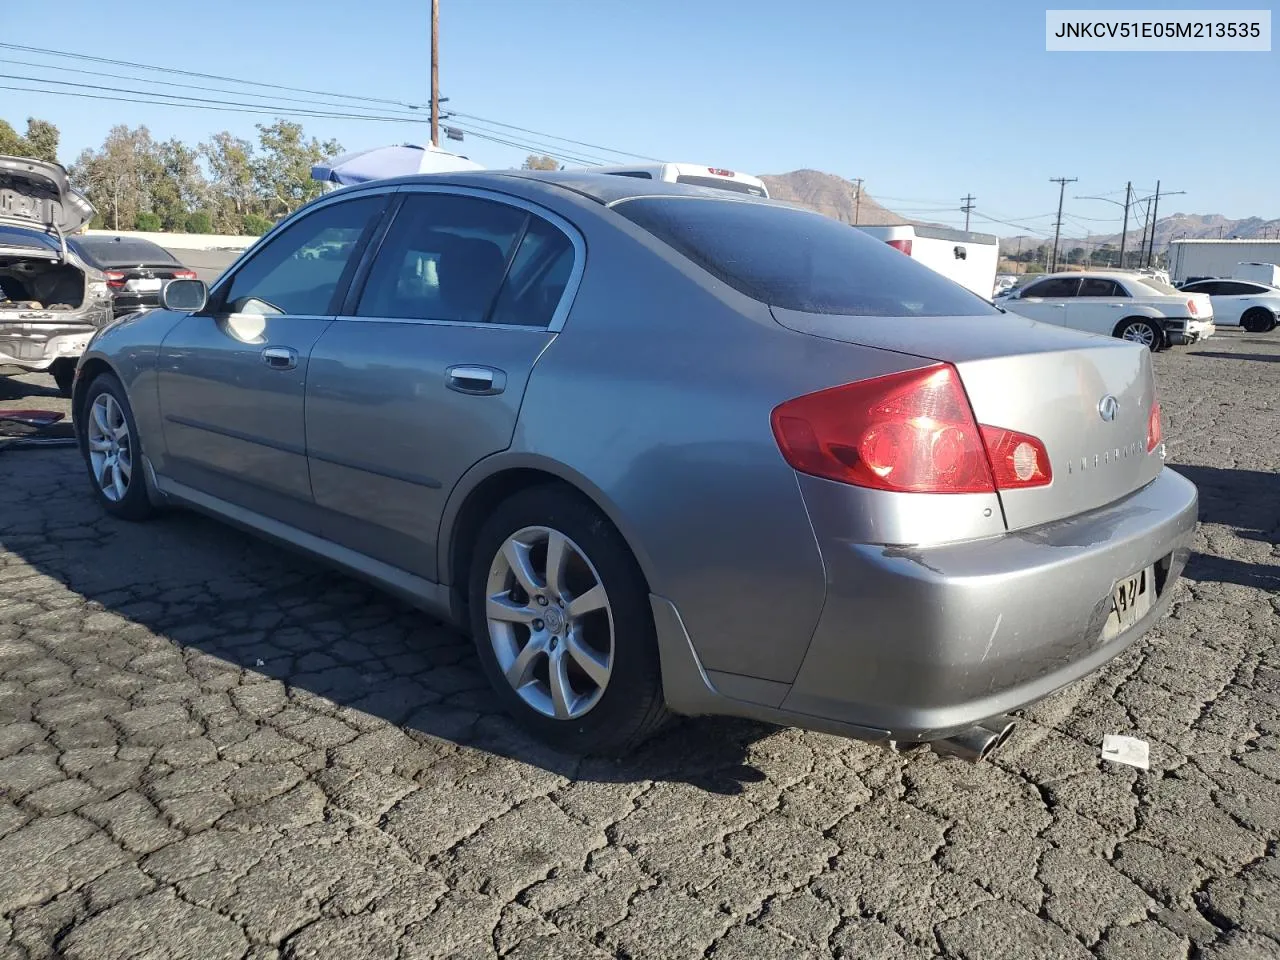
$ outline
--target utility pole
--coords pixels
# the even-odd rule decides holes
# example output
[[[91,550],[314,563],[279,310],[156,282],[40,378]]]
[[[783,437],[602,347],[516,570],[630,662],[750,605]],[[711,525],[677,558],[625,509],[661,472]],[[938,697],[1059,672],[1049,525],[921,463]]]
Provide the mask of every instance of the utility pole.
[[[439,0],[431,0],[431,86],[430,133],[432,146],[439,147],[439,97],[438,76]]]
[[[854,181],[857,187],[855,197],[855,216],[854,225],[859,224],[861,194],[862,190],[863,178],[855,178]]]
[[[962,200],[962,206],[960,209],[966,214],[965,227],[965,231],[968,232],[970,223],[970,212],[974,209],[973,204],[974,197],[971,195],[966,195]]]
[[[1158,206],[1160,194],[1160,182],[1158,179],[1152,207],[1151,218],[1151,226],[1150,237],[1146,254],[1145,266],[1150,267],[1151,263],[1154,245],[1154,238],[1158,213]]]
[[[1056,272],[1058,249],[1062,219],[1063,203],[1066,183],[1076,182],[1078,178],[1063,178],[1051,178],[1049,182],[1057,182],[1060,186],[1060,195],[1058,211],[1055,227],[1055,235],[1052,250],[1052,265],[1048,272]]]
[[[1127,233],[1127,228],[1129,216],[1130,200],[1132,189],[1131,181],[1126,184],[1126,192],[1124,206],[1124,218],[1120,243],[1120,253],[1119,266],[1121,270],[1125,270],[1125,257]]]

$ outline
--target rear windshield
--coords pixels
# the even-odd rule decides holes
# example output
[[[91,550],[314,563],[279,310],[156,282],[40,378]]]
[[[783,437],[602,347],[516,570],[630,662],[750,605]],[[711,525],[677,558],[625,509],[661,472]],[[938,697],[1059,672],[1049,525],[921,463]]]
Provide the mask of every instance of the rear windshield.
[[[174,264],[179,263],[168,251],[156,244],[139,239],[104,237],[82,237],[76,239],[76,245],[83,250],[100,266],[123,266],[139,264]]]
[[[60,250],[59,244],[56,239],[42,232],[16,227],[0,226],[0,246],[9,247],[29,247],[39,249],[45,249]]]
[[[772,306],[814,313],[868,316],[975,316],[1000,314],[991,304],[884,243],[848,225],[814,213],[766,203],[684,197],[631,198],[612,207],[739,292]]]
[[[1142,277],[1132,282],[1147,288],[1148,292],[1153,292],[1159,295],[1177,295],[1181,292],[1178,289],[1155,278],[1147,277]]]
[[[675,182],[690,185],[722,189],[762,197],[767,195],[761,187],[742,181],[731,179],[705,176],[685,175],[678,175]]]

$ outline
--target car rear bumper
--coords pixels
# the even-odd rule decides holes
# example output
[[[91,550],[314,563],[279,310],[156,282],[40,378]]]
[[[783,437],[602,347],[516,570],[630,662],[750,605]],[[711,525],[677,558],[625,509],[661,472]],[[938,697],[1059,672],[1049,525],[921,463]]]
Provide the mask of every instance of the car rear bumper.
[[[1212,320],[1194,320],[1190,321],[1177,321],[1175,326],[1167,326],[1166,330],[1170,343],[1176,345],[1188,345],[1208,339],[1216,333],[1216,323]]]
[[[896,740],[936,740],[985,719],[1029,704],[1108,662],[1145,633],[1167,609],[1173,586],[1185,566],[1199,505],[1195,486],[1168,468],[1146,487],[1111,505],[1070,519],[990,539],[922,549],[820,541],[829,583],[827,602],[803,664],[781,708],[886,731]],[[1116,582],[1154,564],[1156,594],[1149,612],[1131,627],[1103,642],[1101,638]]]
[[[1074,518],[988,539],[927,548],[877,546],[818,537],[829,581],[825,606],[797,676],[788,684],[703,670],[673,605],[653,597],[668,703],[675,712],[734,715],[867,739],[906,742],[942,739],[981,721],[1025,706],[1102,667],[1147,632],[1168,608],[1173,587],[1185,566],[1199,506],[1196,487],[1171,469],[1164,469],[1156,480],[1122,500]],[[1155,595],[1149,611],[1129,628],[1105,641],[1101,639],[1116,583],[1153,565]]]
[[[0,317],[0,365],[10,365],[32,370],[46,370],[57,360],[64,358],[74,361],[81,355],[98,328],[89,323],[65,322],[39,322],[21,321],[9,322]]]

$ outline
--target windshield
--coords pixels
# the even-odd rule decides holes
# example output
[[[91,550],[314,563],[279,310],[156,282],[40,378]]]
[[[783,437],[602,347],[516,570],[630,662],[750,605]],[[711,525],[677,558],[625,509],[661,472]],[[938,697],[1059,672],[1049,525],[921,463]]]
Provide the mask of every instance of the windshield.
[[[761,187],[739,180],[707,176],[679,175],[675,182],[697,186],[715,188],[762,197],[768,196]]]
[[[814,313],[872,316],[998,316],[1001,312],[984,300],[886,244],[850,226],[818,214],[763,202],[695,198],[656,197],[625,200],[612,209],[661,239],[714,276],[745,295],[772,306]]]

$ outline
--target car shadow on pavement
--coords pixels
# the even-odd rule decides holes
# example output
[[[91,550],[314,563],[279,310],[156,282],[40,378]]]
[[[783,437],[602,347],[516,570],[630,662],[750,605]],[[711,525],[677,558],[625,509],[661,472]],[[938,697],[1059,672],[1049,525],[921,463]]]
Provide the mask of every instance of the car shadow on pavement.
[[[1230,353],[1218,351],[1196,351],[1186,354],[1193,357],[1251,361],[1269,363],[1280,362],[1280,354],[1250,354]]]
[[[1199,492],[1199,518],[1202,523],[1226,526],[1241,538],[1275,546],[1280,543],[1280,511],[1276,507],[1275,475],[1266,472],[1192,465],[1172,464],[1173,468],[1196,485]],[[1190,557],[1185,576],[1195,580],[1229,583],[1271,591],[1280,590],[1280,565],[1256,563],[1197,552]]]
[[[48,384],[29,382],[33,378],[28,374],[22,374],[16,373],[8,375],[0,373],[0,402],[22,400],[30,398],[37,399],[51,398],[56,399],[61,399],[59,392],[53,383],[52,378],[48,378]]]
[[[765,778],[749,761],[752,745],[777,731],[769,725],[731,718],[679,718],[622,760],[564,755],[523,734],[508,718],[481,671],[471,640],[457,631],[369,585],[210,519],[177,511],[137,525],[106,517],[88,491],[79,459],[72,451],[0,452],[10,482],[0,491],[0,572],[11,603],[40,602],[41,591],[63,598],[35,630],[98,637],[127,660],[178,645],[189,677],[243,670],[227,690],[237,706],[246,689],[267,697],[276,680],[287,686],[287,702],[331,715],[357,731],[388,737],[386,723],[410,736],[399,740],[403,749],[429,758],[452,755],[452,744],[529,764],[571,779],[614,783],[681,782],[711,793],[734,795]],[[243,718],[270,725],[282,721],[250,713]],[[11,567],[16,561],[24,579],[20,595]],[[73,606],[61,584],[78,596]]]

